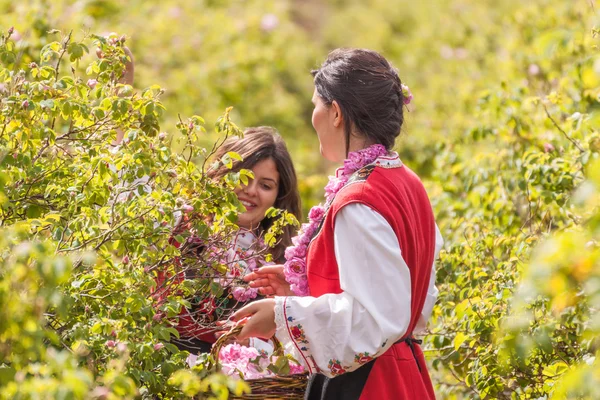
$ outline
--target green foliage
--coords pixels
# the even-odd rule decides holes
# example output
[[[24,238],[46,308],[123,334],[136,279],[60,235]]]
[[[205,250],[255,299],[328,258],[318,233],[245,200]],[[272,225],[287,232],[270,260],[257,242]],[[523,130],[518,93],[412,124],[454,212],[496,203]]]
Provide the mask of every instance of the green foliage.
[[[160,101],[161,89],[155,85],[138,93],[119,82],[127,59],[122,46],[124,38],[89,35],[77,43],[70,33],[42,47],[39,60],[21,69],[9,34],[1,36],[0,49],[6,61],[0,68],[0,81],[3,93],[0,105],[0,268],[0,391],[2,398],[156,398],[175,398],[193,395],[220,398],[245,390],[245,386],[203,369],[185,370],[188,353],[179,351],[169,340],[179,334],[172,325],[187,297],[212,293],[214,278],[159,283],[157,273],[177,277],[174,259],[182,254],[170,239],[179,220],[185,220],[190,229],[177,229],[176,241],[183,244],[194,231],[217,252],[228,250],[241,206],[232,189],[253,176],[249,170],[228,174],[222,182],[211,181],[206,174],[206,162],[226,137],[243,133],[229,118],[229,108],[214,127],[220,138],[211,152],[199,145],[199,136],[206,133],[203,118],[196,116],[178,122],[180,151],[175,152],[165,133],[160,133],[158,119],[165,108]],[[88,80],[76,74],[62,75],[61,61],[76,66],[90,44],[98,47],[98,58],[87,67]],[[267,235],[274,240],[283,226],[297,222],[284,211]],[[205,269],[214,275],[212,264],[194,266],[199,277]],[[228,159],[216,161],[232,167],[231,160],[240,156],[229,152]]]

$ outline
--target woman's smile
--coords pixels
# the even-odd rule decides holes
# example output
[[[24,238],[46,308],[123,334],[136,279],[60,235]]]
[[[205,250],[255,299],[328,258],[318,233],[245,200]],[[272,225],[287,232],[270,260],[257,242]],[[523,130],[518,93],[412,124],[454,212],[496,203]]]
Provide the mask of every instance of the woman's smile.
[[[238,226],[251,230],[257,228],[261,221],[264,219],[266,211],[275,204],[279,188],[279,174],[275,162],[270,158],[257,162],[251,169],[255,177],[249,180],[247,185],[242,185],[235,191],[241,204],[245,207],[246,211],[238,215]]]

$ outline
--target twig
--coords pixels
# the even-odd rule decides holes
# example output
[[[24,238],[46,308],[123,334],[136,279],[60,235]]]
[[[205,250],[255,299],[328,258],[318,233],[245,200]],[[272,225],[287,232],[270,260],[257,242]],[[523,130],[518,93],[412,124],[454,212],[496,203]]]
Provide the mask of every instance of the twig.
[[[567,134],[558,124],[551,115],[548,110],[545,104],[542,104],[543,107],[547,116],[558,130],[572,143],[574,144],[581,153],[585,152],[585,151],[577,141],[576,141]]]

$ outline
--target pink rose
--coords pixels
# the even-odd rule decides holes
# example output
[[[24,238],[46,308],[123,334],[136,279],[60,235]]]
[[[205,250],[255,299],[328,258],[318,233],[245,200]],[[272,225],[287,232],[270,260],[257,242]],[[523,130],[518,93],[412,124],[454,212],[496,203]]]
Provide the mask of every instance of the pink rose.
[[[116,342],[113,340],[109,340],[104,344],[109,348],[114,348],[116,346]]]
[[[253,299],[257,297],[258,293],[258,289],[254,288],[235,287],[232,291],[232,294],[235,300],[241,302],[245,302],[251,299]]]
[[[260,26],[262,30],[266,32],[270,32],[274,30],[279,24],[279,20],[277,16],[273,14],[267,14],[262,17]]]
[[[296,364],[292,362],[291,361],[289,365],[290,367],[290,374],[300,374],[304,373],[304,367],[301,365]]]
[[[90,89],[94,89],[96,86],[98,82],[96,79],[90,79],[87,81],[87,85]]]
[[[154,345],[154,350],[157,351],[161,350],[164,346],[164,344],[162,343],[158,343]]]
[[[285,263],[284,269],[286,274],[286,276],[291,275],[301,275],[305,273],[306,269],[306,265],[304,260],[299,258],[293,257]]]
[[[310,291],[309,292],[308,282],[304,276],[303,276],[296,279],[295,282],[290,285],[290,288],[296,295],[301,296],[305,296],[309,295]]]
[[[308,216],[311,221],[320,221],[323,217],[325,213],[325,211],[324,207],[318,206],[314,206],[316,207],[312,207],[310,211]]]
[[[296,252],[296,246],[290,246],[286,248],[284,255],[285,259],[287,260],[295,256]]]

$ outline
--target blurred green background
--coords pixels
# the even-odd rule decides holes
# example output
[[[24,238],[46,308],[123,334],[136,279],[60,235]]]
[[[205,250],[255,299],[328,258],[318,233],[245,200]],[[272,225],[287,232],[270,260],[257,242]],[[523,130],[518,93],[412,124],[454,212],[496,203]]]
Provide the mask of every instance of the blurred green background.
[[[557,26],[559,15],[571,11],[573,2],[547,1],[524,2],[513,0],[487,1],[458,0],[390,1],[318,1],[314,0],[282,1],[257,0],[243,1],[99,1],[4,1],[0,2],[0,25],[6,27],[14,25],[22,39],[37,48],[47,40],[44,33],[54,27],[63,31],[124,34],[135,56],[137,89],[157,83],[166,90],[163,100],[167,108],[163,129],[172,130],[178,115],[200,114],[211,123],[229,106],[234,106],[233,118],[242,126],[271,125],[277,128],[288,142],[301,177],[306,210],[320,199],[324,172],[331,172],[334,166],[326,164],[318,154],[318,143],[310,123],[312,84],[310,70],[323,62],[329,50],[339,47],[368,47],[382,52],[397,67],[404,82],[410,86],[415,96],[404,129],[404,135],[397,145],[405,162],[426,176],[433,167],[432,160],[438,146],[449,138],[462,134],[470,125],[469,113],[474,106],[478,92],[510,80],[527,79],[529,66],[545,56],[546,51],[542,38],[532,37],[532,32],[522,31],[520,25],[533,7],[546,6],[552,9],[536,30]],[[514,54],[512,48],[538,40],[537,53]],[[583,32],[589,23],[582,17],[580,24]]]

